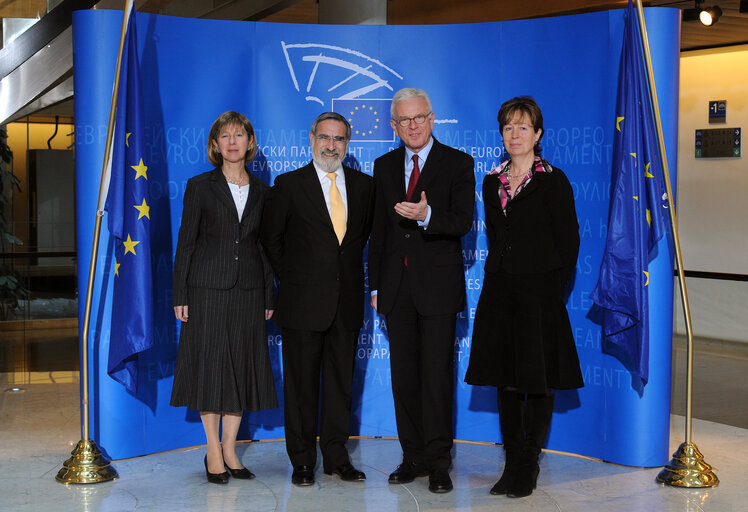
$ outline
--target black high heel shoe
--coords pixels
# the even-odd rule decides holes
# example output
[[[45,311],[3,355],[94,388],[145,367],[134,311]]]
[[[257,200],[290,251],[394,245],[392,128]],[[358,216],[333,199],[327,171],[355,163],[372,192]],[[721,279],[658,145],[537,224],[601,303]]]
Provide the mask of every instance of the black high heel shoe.
[[[209,483],[220,484],[227,484],[229,480],[229,473],[225,472],[217,474],[211,473],[208,471],[207,460],[207,454],[204,459],[204,463],[206,472],[207,479]]]
[[[239,479],[252,479],[256,477],[248,468],[244,467],[240,469],[235,469],[231,468],[226,464],[224,465],[232,477]]]

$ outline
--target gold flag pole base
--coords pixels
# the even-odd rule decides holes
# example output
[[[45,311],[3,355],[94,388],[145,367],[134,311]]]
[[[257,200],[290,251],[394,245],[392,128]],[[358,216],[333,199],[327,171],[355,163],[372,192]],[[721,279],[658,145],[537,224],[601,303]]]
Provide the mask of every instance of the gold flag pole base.
[[[683,442],[679,447],[677,451],[673,454],[673,458],[658,475],[656,479],[658,483],[679,487],[693,488],[716,487],[719,483],[719,479],[712,470],[712,466],[705,462],[703,456],[694,443]]]
[[[118,478],[118,472],[110,465],[110,461],[103,455],[93,440],[80,440],[72,452],[72,457],[66,460],[56,476],[56,481],[66,484],[86,484],[99,483],[113,480]]]

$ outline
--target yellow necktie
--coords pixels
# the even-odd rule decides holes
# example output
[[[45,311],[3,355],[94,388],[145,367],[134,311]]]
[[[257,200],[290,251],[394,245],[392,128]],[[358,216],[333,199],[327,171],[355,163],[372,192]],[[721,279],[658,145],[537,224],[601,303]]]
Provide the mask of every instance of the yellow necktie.
[[[326,174],[331,182],[329,191],[330,203],[330,215],[334,230],[340,244],[342,243],[346,230],[346,217],[345,206],[343,202],[342,197],[336,185],[337,174],[334,171]]]

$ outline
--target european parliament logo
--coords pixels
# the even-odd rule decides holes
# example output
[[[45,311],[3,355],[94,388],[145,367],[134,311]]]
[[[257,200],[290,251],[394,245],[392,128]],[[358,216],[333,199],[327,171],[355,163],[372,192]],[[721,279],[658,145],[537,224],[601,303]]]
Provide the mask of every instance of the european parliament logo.
[[[333,45],[314,43],[288,43],[281,41],[280,43],[294,88],[304,95],[305,100],[326,106],[328,99],[333,97],[348,100],[356,99],[376,91],[385,96],[391,96],[403,78],[400,74],[384,63],[357,50]],[[391,85],[390,81],[396,81],[396,86]]]
[[[396,136],[389,124],[391,99],[341,99],[337,98],[332,100],[333,106],[332,110],[344,116],[351,125],[351,142],[394,142]]]

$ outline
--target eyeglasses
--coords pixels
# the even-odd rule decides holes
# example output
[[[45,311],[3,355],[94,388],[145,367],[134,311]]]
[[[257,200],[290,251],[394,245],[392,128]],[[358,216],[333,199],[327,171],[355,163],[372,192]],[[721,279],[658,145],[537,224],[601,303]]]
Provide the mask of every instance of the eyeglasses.
[[[327,134],[323,134],[317,135],[315,133],[314,137],[319,141],[326,143],[331,140],[335,143],[340,144],[347,142],[347,138],[343,136],[331,136]]]
[[[414,117],[402,117],[394,121],[402,127],[406,127],[410,125],[411,121],[415,121],[416,124],[423,124],[433,112],[429,112],[425,114],[419,114]]]

